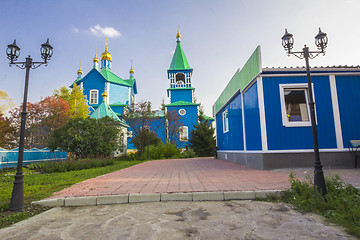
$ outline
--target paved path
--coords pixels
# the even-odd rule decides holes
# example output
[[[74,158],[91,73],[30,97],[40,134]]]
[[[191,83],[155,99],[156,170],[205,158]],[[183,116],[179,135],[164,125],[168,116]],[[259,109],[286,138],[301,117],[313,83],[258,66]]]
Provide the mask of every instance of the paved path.
[[[336,240],[357,239],[343,232],[339,227],[325,223],[316,215],[305,214],[292,210],[290,206],[280,203],[272,203],[252,201],[202,201],[198,202],[165,202],[133,203],[127,204],[69,208],[54,208],[41,214],[7,228],[0,229],[0,239],[5,240],[73,240],[86,239],[115,240],[123,239],[136,240],[162,240],[167,239],[176,240],[191,239],[218,240],[239,239],[250,240],[291,239],[300,240],[309,239]]]
[[[268,190],[278,190],[290,187],[287,175],[279,173],[266,171],[257,170],[234,163],[212,158],[194,158],[192,159],[182,159],[160,160],[150,161],[108,174],[84,181],[56,193],[50,198],[58,198],[111,195],[131,194],[138,193],[144,194],[153,193],[203,192],[243,191]]]

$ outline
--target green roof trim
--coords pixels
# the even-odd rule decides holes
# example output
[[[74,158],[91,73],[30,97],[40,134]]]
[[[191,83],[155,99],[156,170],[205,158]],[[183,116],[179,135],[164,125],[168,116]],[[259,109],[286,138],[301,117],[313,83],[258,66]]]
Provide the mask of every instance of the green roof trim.
[[[197,106],[201,104],[194,103],[183,101],[178,101],[170,104],[165,105],[166,107],[175,106]]]
[[[110,107],[122,107],[127,106],[127,105],[123,103],[118,102],[116,103],[109,104]]]
[[[191,68],[187,60],[183,50],[180,42],[177,42],[177,44],[170,66],[169,70],[184,70],[191,69]]]
[[[191,87],[185,87],[183,88],[168,88],[167,91],[172,90],[195,90],[195,88]]]
[[[238,90],[242,91],[261,71],[261,50],[260,46],[258,46],[247,61],[242,69],[238,69],[229,82],[216,101],[213,106],[213,116],[229,101]]]

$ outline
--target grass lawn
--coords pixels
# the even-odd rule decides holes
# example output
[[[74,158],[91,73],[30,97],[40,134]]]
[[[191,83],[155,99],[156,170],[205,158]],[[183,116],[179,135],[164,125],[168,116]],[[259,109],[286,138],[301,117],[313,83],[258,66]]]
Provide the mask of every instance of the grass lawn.
[[[17,212],[7,211],[11,197],[15,173],[15,169],[8,171],[0,171],[0,228],[2,228],[42,212],[48,209],[44,207],[31,205],[31,201],[36,201],[50,196],[55,192],[59,191],[76,183],[125,168],[144,162],[136,160],[130,161],[119,160],[114,163],[116,164],[103,167],[66,172],[45,174],[39,174],[34,171],[30,171],[24,168],[24,192],[25,212]]]

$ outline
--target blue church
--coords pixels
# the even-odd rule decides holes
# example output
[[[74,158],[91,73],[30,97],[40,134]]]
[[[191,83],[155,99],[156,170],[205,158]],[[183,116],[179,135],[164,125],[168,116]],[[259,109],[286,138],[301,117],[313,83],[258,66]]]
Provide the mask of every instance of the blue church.
[[[119,115],[123,114],[125,107],[130,108],[135,101],[135,96],[137,93],[136,79],[134,77],[134,70],[132,65],[129,72],[130,73],[129,78],[125,79],[121,78],[114,73],[111,68],[112,62],[112,57],[108,50],[108,45],[106,40],[106,46],[105,50],[101,55],[101,64],[99,68],[99,61],[95,48],[95,56],[93,59],[93,67],[83,78],[82,76],[81,66],[77,72],[78,76],[74,83],[80,87],[87,99],[91,114],[97,109],[104,100],[112,109],[115,113]],[[103,98],[101,94],[105,92],[107,97]]]
[[[193,70],[190,66],[181,45],[181,36],[178,30],[176,37],[176,48],[169,68],[167,71],[167,77],[170,84],[167,90],[167,94],[170,103],[165,105],[163,110],[158,111],[154,111],[154,121],[152,121],[152,126],[148,126],[150,130],[156,132],[157,136],[165,143],[169,137],[169,123],[166,119],[166,114],[170,112],[178,116],[179,125],[175,142],[178,147],[183,148],[187,146],[191,131],[197,123],[198,117],[198,110],[199,104],[195,102],[195,89],[192,85],[192,78]],[[112,57],[108,50],[107,40],[105,50],[101,55],[101,64],[99,68],[99,61],[95,48],[95,56],[93,59],[93,68],[83,78],[81,66],[77,72],[77,79],[72,83],[78,85],[86,97],[90,108],[90,114],[93,118],[100,113],[96,110],[100,107],[108,109],[108,111],[101,110],[102,113],[109,113],[111,118],[114,116],[113,112],[121,119],[122,114],[127,110],[131,111],[132,106],[135,102],[135,96],[138,92],[137,91],[136,79],[134,77],[134,70],[132,64],[129,73],[129,79],[121,78],[114,73],[111,67]],[[128,128],[126,135],[128,139],[127,144],[127,149],[131,150],[136,148],[130,142],[132,135],[132,129],[127,124]]]
[[[216,119],[217,154],[218,158],[238,163],[260,169],[303,167],[312,167],[314,162],[312,131],[308,103],[308,92],[306,72],[306,68],[262,68],[260,47],[259,45],[242,69],[238,69],[213,106],[213,114]],[[360,101],[360,67],[334,66],[332,67],[319,67],[311,68],[311,77],[315,102],[315,111],[321,162],[324,167],[355,167],[355,159],[349,151],[350,141],[360,139],[360,109],[357,105]]]

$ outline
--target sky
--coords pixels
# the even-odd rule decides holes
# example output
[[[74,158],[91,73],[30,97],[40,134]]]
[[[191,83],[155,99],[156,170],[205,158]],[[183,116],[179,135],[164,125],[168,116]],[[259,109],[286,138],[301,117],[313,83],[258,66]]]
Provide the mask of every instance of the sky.
[[[261,46],[262,67],[289,67],[304,66],[304,61],[287,55],[281,45],[281,39],[286,27],[294,36],[294,50],[301,50],[306,43],[312,50],[316,50],[314,39],[319,27],[328,34],[329,41],[325,56],[321,55],[310,61],[310,66],[359,65],[360,41],[360,0],[180,0],[110,0],[104,1],[82,0],[40,0],[24,1],[0,0],[0,54],[0,90],[5,90],[18,106],[23,98],[25,71],[14,66],[10,67],[6,54],[7,45],[16,40],[21,52],[18,61],[24,61],[29,54],[36,61],[41,61],[39,46],[49,38],[54,52],[49,64],[30,71],[28,101],[35,102],[52,94],[54,90],[62,86],[70,86],[76,78],[80,60],[83,76],[93,68],[94,47],[98,48],[98,58],[105,49],[105,37],[108,37],[108,49],[112,56],[112,71],[123,79],[129,78],[130,63],[132,59],[138,91],[136,101],[146,100],[152,102],[153,109],[159,108],[163,99],[168,103],[167,92],[169,85],[167,74],[176,45],[176,32],[180,29],[183,50],[193,71],[192,82],[197,100],[202,104],[207,115],[212,117],[212,106],[238,68],[242,67],[258,45]]]

